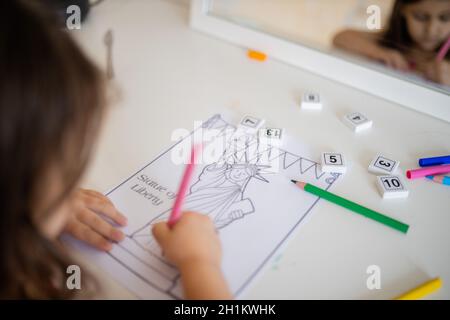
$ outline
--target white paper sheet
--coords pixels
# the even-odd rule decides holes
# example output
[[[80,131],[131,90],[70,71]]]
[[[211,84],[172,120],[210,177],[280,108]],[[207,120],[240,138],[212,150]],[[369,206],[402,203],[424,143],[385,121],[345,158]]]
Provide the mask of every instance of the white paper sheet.
[[[210,215],[219,231],[223,250],[223,270],[232,291],[238,298],[281,248],[317,203],[319,198],[301,191],[289,179],[307,181],[327,190],[338,178],[339,174],[321,173],[319,164],[309,159],[307,148],[288,142],[282,147],[261,144],[256,135],[250,135],[236,128],[217,115],[203,124],[203,126],[164,152],[107,194],[119,210],[127,216],[129,224],[123,230],[127,237],[109,253],[101,253],[80,244],[75,240],[70,241],[93,261],[120,283],[141,298],[148,299],[183,298],[178,271],[165,260],[150,232],[151,224],[168,218],[185,165],[173,163],[172,156],[183,143],[189,143],[199,129],[215,137],[213,143],[226,140],[225,152],[214,163],[197,165],[184,208]],[[233,132],[232,136],[224,134]]]

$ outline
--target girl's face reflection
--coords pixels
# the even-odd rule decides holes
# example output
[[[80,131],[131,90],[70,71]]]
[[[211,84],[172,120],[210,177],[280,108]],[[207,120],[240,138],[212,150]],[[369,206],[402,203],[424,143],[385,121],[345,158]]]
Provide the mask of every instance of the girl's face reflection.
[[[421,49],[427,51],[436,51],[442,43],[445,42],[450,35],[450,0],[427,0],[411,4],[405,6],[402,13],[406,20],[409,34],[416,45]]]

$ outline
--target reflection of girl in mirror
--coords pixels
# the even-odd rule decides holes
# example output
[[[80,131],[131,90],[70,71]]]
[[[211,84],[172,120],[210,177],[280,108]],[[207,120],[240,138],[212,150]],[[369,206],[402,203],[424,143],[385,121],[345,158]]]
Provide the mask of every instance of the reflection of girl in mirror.
[[[334,37],[334,46],[360,54],[372,59],[382,62],[388,66],[402,71],[413,71],[435,82],[450,86],[450,51],[441,62],[436,59],[437,54],[450,36],[450,0],[396,0],[393,9],[389,22],[385,30],[380,32],[368,32],[353,30],[343,30]]]

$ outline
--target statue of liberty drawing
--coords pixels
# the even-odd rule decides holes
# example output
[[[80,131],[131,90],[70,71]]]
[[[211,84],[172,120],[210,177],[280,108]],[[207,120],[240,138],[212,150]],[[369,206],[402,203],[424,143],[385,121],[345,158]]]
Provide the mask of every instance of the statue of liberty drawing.
[[[235,153],[229,156],[223,155],[220,160],[204,167],[196,182],[190,188],[189,192],[186,196],[183,205],[184,210],[199,212],[209,216],[213,221],[217,229],[221,229],[238,220],[242,219],[247,215],[255,212],[255,208],[251,199],[245,196],[245,191],[248,185],[254,180],[269,183],[262,175],[263,171],[270,166],[249,162],[247,156],[239,157]],[[150,221],[131,235],[131,238],[138,242],[143,248],[148,249],[155,246],[155,242],[150,233],[150,226],[158,222],[167,221],[171,211],[171,208]]]
[[[260,168],[254,164],[241,164],[239,163],[229,164],[225,162],[221,165],[216,163],[206,166],[200,175],[197,182],[191,187],[190,191],[185,200],[184,205],[186,209],[206,214],[212,219],[217,229],[221,229],[234,221],[243,218],[246,214],[254,213],[254,207],[252,201],[248,198],[244,198],[244,193],[247,186],[253,178],[268,182],[259,173]]]

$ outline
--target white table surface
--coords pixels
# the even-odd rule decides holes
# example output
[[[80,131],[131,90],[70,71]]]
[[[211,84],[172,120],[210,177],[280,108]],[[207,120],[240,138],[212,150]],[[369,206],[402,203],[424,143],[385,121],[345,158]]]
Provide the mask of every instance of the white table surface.
[[[94,8],[81,30],[71,31],[90,56],[103,67],[106,55],[102,37],[108,28],[113,29],[115,39],[114,48],[115,82],[121,93],[121,100],[113,104],[105,122],[94,159],[83,185],[104,192],[120,182],[171,144],[171,132],[177,128],[193,129],[194,120],[204,120],[217,113],[229,115],[236,121],[245,114],[266,118],[270,126],[285,128],[290,135],[311,146],[318,156],[324,150],[342,151],[352,164],[348,172],[332,191],[410,224],[410,230],[406,236],[324,201],[319,203],[305,225],[301,226],[282,254],[257,280],[245,297],[251,299],[302,299],[307,298],[342,299],[389,299],[436,276],[443,278],[444,288],[428,298],[450,298],[450,188],[424,180],[406,181],[410,191],[409,199],[399,200],[382,200],[377,191],[374,176],[367,171],[367,166],[377,152],[401,161],[401,170],[415,167],[420,156],[450,154],[450,124],[421,114],[271,59],[264,63],[248,60],[245,50],[191,30],[188,25],[188,7],[171,2],[159,0],[106,0]],[[339,121],[343,115],[354,110],[361,112],[374,120],[374,127],[366,133],[355,135]],[[101,298],[133,298],[132,294],[95,267],[90,266],[104,288]],[[303,112],[298,108],[302,93],[309,90],[319,91],[326,101],[322,112]],[[368,265],[378,265],[381,269],[381,290],[369,290],[366,285]]]

